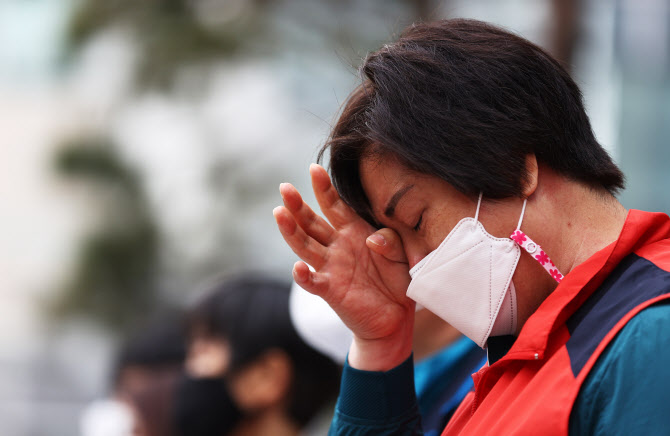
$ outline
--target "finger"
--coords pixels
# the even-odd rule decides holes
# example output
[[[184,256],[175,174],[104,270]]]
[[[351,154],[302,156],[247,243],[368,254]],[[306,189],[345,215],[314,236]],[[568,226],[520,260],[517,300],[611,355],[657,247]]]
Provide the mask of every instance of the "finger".
[[[303,260],[318,270],[324,265],[328,249],[312,238],[307,235],[297,224],[293,217],[285,207],[280,206],[273,209],[273,214],[284,239],[292,250]]]
[[[296,188],[287,182],[280,184],[280,192],[285,206],[293,216],[299,226],[310,236],[323,245],[327,246],[331,243],[335,236],[335,230],[322,218],[313,211],[303,200]]]
[[[383,228],[369,236],[366,240],[366,244],[369,249],[391,261],[401,263],[408,263],[406,255],[400,237],[394,230],[387,228]]]
[[[310,270],[308,266],[305,262],[299,261],[294,264],[294,267],[292,273],[294,279],[299,286],[311,293],[322,297],[328,291],[328,281],[325,275]]]
[[[347,224],[360,219],[356,213],[342,200],[331,182],[329,175],[323,167],[317,164],[310,164],[310,174],[315,195],[321,210],[336,230]]]

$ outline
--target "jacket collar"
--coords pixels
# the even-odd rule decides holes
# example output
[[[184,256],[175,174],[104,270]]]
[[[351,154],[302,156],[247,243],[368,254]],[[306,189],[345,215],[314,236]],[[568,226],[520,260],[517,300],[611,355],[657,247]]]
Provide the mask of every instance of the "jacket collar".
[[[529,318],[503,360],[512,359],[542,359],[548,346],[550,334],[564,323],[586,300],[594,292],[625,256],[644,246],[670,237],[670,217],[663,213],[653,213],[636,210],[629,210],[623,228],[617,240],[596,253],[568,273],[552,293]],[[488,346],[495,347],[498,343],[492,342]],[[500,355],[502,350],[493,350]]]

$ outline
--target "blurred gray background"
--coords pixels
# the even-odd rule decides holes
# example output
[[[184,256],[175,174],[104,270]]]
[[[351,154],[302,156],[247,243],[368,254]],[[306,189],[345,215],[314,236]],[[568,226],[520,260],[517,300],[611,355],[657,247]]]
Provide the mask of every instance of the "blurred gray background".
[[[292,0],[4,0],[0,2],[0,348],[0,435],[75,435],[81,410],[88,402],[105,394],[113,354],[121,337],[149,312],[186,305],[216,278],[242,270],[265,270],[288,281],[295,258],[276,230],[271,211],[279,203],[278,184],[286,180],[295,184],[313,205],[307,170],[350,89],[357,83],[356,69],[362,58],[416,20],[455,17],[477,18],[504,26],[545,47],[568,66],[582,88],[595,133],[627,174],[628,187],[621,197],[625,207],[670,212],[670,147],[670,2],[666,0]]]

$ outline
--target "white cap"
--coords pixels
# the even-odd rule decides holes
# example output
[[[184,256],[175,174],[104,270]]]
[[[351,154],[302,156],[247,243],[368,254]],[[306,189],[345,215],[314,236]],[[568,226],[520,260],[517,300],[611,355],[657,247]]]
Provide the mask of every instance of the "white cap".
[[[81,416],[80,423],[81,436],[132,436],[134,433],[134,423],[133,414],[129,407],[122,402],[110,399],[97,400],[89,404],[84,410]]]
[[[289,301],[289,311],[294,326],[301,338],[309,345],[332,359],[337,363],[344,364],[348,352],[354,335],[341,320],[333,309],[321,298],[306,291],[294,282],[292,286]]]

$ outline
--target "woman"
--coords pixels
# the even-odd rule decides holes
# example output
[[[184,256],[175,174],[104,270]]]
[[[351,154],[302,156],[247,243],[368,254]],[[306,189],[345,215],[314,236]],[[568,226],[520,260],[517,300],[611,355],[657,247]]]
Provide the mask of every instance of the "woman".
[[[283,237],[302,261],[295,264],[293,275],[299,285],[325,299],[354,333],[331,433],[338,434],[419,434],[420,425],[411,379],[412,330],[416,300],[488,350],[490,364],[475,375],[475,393],[465,398],[443,434],[541,434],[642,432],[657,433],[665,429],[663,406],[670,380],[657,355],[668,340],[670,285],[670,221],[666,215],[625,210],[614,196],[624,186],[623,175],[593,135],[577,86],[557,61],[531,42],[487,24],[468,19],[413,25],[396,41],[369,55],[361,68],[363,81],[350,97],[321,155],[328,149],[335,188],[323,168],[315,164],[309,169],[316,197],[329,223],[315,214],[288,183],[279,187],[285,205],[273,211]]]

